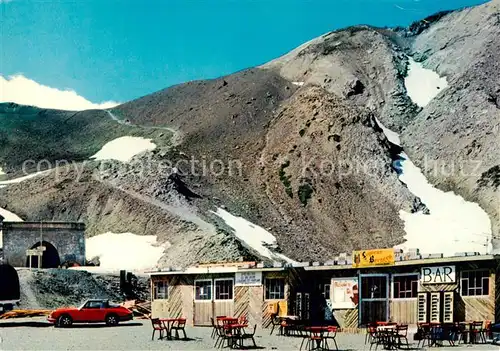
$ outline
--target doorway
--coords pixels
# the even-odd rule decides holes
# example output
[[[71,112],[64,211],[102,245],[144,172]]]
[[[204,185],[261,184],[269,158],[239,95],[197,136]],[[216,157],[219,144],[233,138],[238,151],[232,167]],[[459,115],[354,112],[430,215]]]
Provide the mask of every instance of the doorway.
[[[366,326],[368,323],[380,321],[388,321],[389,315],[389,274],[367,274],[365,275],[360,275],[360,295],[359,318],[359,322],[360,326]]]
[[[30,248],[32,250],[37,248],[43,246],[45,249],[42,256],[41,268],[58,268],[60,265],[60,258],[57,249],[50,243],[46,241],[42,241],[42,244],[39,242],[34,245]],[[39,256],[31,256],[31,267],[35,268],[39,268],[38,262]],[[30,267],[30,258],[29,255],[26,259],[26,267]]]

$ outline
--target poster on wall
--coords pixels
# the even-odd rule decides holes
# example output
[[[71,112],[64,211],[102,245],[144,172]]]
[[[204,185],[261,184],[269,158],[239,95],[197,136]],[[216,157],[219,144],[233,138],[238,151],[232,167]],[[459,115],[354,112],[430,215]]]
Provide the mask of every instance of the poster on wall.
[[[357,307],[359,298],[358,285],[358,281],[356,277],[351,278],[336,278],[332,280],[332,294],[331,292],[332,308],[335,309],[353,309]]]
[[[235,286],[257,286],[262,285],[262,272],[258,271],[256,272],[237,272],[235,275]]]

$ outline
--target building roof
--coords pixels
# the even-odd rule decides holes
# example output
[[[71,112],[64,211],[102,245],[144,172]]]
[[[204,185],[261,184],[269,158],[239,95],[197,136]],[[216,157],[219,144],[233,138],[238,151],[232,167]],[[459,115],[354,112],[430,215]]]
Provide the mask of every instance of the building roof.
[[[150,276],[161,275],[178,275],[201,274],[234,273],[238,272],[271,271],[283,271],[290,268],[302,268],[307,271],[335,270],[382,269],[392,267],[438,264],[448,264],[464,262],[484,261],[500,259],[500,255],[482,255],[475,253],[459,253],[452,257],[444,257],[440,254],[434,254],[426,256],[422,255],[417,255],[413,257],[398,257],[393,265],[364,267],[353,267],[352,262],[349,258],[344,258],[340,260],[323,263],[315,262],[299,262],[291,264],[275,263],[271,266],[267,266],[263,263],[254,264],[246,263],[237,264],[231,263],[226,264],[222,263],[209,265],[201,265],[185,269],[177,268],[168,268],[147,272]]]

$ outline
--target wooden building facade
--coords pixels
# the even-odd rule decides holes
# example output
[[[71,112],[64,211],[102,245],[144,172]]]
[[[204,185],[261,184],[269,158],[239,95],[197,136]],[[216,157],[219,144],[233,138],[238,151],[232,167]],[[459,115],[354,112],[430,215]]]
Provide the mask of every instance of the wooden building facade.
[[[246,316],[250,324],[267,325],[271,324],[271,315],[279,311],[282,315],[287,313],[288,302],[290,295],[290,287],[295,285],[292,271],[283,267],[258,267],[254,264],[240,264],[220,265],[216,266],[194,267],[182,272],[151,272],[152,310],[152,318],[187,318],[188,325],[201,326],[211,326],[211,318],[218,316]]]
[[[250,323],[265,327],[270,326],[272,313],[297,316],[314,324],[333,324],[348,330],[357,328],[373,321],[390,321],[412,325],[418,322],[435,322],[485,320],[500,322],[500,280],[498,274],[500,258],[489,255],[470,255],[472,256],[425,258],[397,261],[390,265],[373,267],[354,268],[352,264],[316,264],[302,263],[295,265],[266,267],[262,264],[246,263],[225,264],[193,267],[183,271],[160,271],[151,273],[152,311],[153,318],[186,317],[189,325],[204,326],[210,325],[212,318],[222,315],[239,317],[246,316]]]

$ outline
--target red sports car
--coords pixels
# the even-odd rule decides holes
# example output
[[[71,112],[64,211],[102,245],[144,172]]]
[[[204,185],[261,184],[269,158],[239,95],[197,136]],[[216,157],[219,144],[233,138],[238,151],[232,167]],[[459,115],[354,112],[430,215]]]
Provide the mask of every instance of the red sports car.
[[[124,307],[105,300],[99,300],[95,299],[85,301],[80,308],[71,307],[69,308],[60,308],[52,312],[48,317],[48,321],[58,327],[68,327],[75,323],[97,323],[104,322],[110,326],[115,326],[121,321],[133,320],[133,313],[128,309]]]

